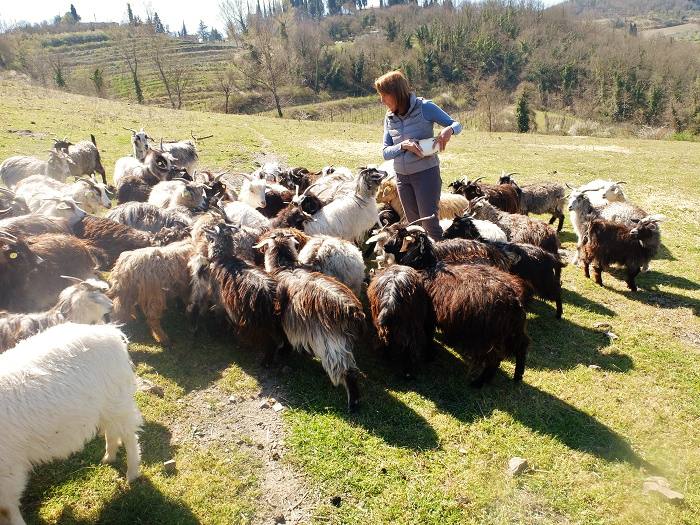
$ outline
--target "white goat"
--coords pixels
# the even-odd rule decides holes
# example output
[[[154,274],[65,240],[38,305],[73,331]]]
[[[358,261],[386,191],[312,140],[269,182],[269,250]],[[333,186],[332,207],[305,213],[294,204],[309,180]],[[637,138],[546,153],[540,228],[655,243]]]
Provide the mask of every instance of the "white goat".
[[[133,482],[140,474],[140,452],[137,433],[143,421],[133,397],[136,390],[136,380],[129,357],[125,335],[113,325],[84,325],[69,323],[56,326],[23,341],[0,356],[0,419],[3,423],[3,430],[0,434],[0,517],[12,525],[25,525],[18,506],[32,467],[56,459],[62,459],[79,450],[99,431],[104,432],[107,449],[102,462],[114,462],[120,443],[124,443],[127,453],[127,479]]]
[[[21,180],[30,176],[39,174],[48,176],[56,179],[60,181],[65,181],[67,177],[71,175],[71,167],[75,165],[66,152],[60,151],[52,150],[49,151],[48,161],[44,161],[35,157],[23,156],[14,156],[6,159],[0,165],[0,179],[8,188],[12,188]]]
[[[251,206],[243,202],[237,201],[232,202],[228,202],[223,205],[223,209],[229,222],[237,225],[259,228],[269,227],[270,223],[269,219],[267,218]]]
[[[313,215],[313,220],[305,225],[305,232],[310,235],[321,234],[328,235],[355,242],[360,241],[366,232],[372,228],[378,221],[378,215],[376,199],[377,190],[386,173],[373,168],[366,168],[361,171],[356,181],[354,193],[338,197]]]
[[[298,262],[312,267],[316,270],[335,278],[350,288],[356,296],[360,297],[362,286],[365,276],[365,266],[362,254],[356,246],[348,241],[324,235],[310,237],[298,254]]]
[[[70,197],[65,197],[47,196],[42,198],[39,205],[33,213],[49,218],[64,219],[68,228],[72,228],[88,214]]]
[[[100,324],[104,321],[104,317],[112,312],[112,302],[104,293],[110,287],[107,283],[93,279],[82,280],[73,278],[68,278],[78,282],[61,291],[57,304],[49,310],[44,312],[27,314],[21,313],[0,313],[0,353],[16,345],[18,341],[40,332],[52,326],[69,321],[84,324]]]
[[[611,202],[623,202],[627,200],[626,196],[622,187],[627,182],[623,181],[612,182],[608,180],[596,179],[573,190],[569,198],[569,206],[577,195],[585,191],[588,198],[593,206],[601,206]]]
[[[132,137],[131,142],[132,142],[134,158],[140,161],[143,161],[150,148],[149,141],[152,140],[145,131],[143,127],[139,131],[129,128],[122,128],[132,132]]]
[[[115,186],[119,186],[122,179],[128,176],[135,176],[143,179],[154,185],[159,181],[166,180],[174,174],[173,165],[175,159],[168,153],[150,149],[142,161],[130,156],[122,157],[117,160],[115,164],[113,180]]]
[[[204,186],[200,184],[187,181],[183,179],[175,179],[177,180],[165,181],[160,182],[153,187],[148,199],[148,203],[163,208],[169,209],[183,206],[189,209],[196,209],[201,208],[205,205],[204,190]]]
[[[102,210],[111,208],[111,201],[107,184],[97,182],[94,177],[83,177],[71,184],[63,183],[44,175],[34,175],[19,182],[16,187],[17,194],[23,198],[31,211],[37,211],[45,197],[70,197],[89,213],[96,214]]]

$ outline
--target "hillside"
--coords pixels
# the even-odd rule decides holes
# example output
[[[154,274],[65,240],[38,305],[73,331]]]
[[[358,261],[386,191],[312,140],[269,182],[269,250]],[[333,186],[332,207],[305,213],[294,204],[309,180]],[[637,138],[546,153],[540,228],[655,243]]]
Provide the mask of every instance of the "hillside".
[[[679,17],[700,14],[700,1],[696,0],[567,0],[554,7],[570,9],[576,14],[597,18],[632,17],[662,15]]]
[[[104,442],[99,436],[80,453],[35,469],[21,508],[30,525],[77,524],[269,524],[275,521],[347,524],[559,524],[648,525],[696,522],[700,511],[700,382],[700,247],[700,186],[700,144],[622,139],[597,139],[467,131],[453,138],[441,160],[444,184],[460,176],[496,178],[502,169],[520,172],[520,183],[548,180],[578,184],[600,177],[627,181],[628,197],[650,212],[666,214],[661,251],[648,272],[638,278],[640,292],[628,292],[618,273],[604,275],[606,288],[598,287],[571,264],[563,269],[564,318],[556,321],[552,304],[535,300],[528,314],[528,331],[532,340],[523,384],[512,384],[513,364],[505,361],[493,384],[478,390],[470,388],[461,357],[440,345],[437,359],[423,366],[416,380],[402,380],[366,341],[354,350],[362,372],[360,412],[347,414],[344,395],[307,356],[291,355],[271,371],[260,366],[259,349],[238,347],[232,334],[203,331],[194,338],[184,314],[175,306],[164,324],[175,343],[166,349],[154,344],[142,321],[129,322],[130,352],[139,376],[163,388],[162,396],[143,391],[136,396],[146,421],[141,437],[145,478],[129,487],[123,479],[124,456],[113,467],[99,464]],[[44,155],[54,134],[77,140],[94,133],[110,178],[115,159],[130,152],[129,134],[120,127],[145,124],[151,136],[188,137],[191,129],[215,135],[201,145],[201,166],[250,170],[253,160],[264,153],[313,170],[327,164],[356,166],[379,161],[380,127],[170,110],[80,96],[31,86],[14,75],[0,75],[3,123],[0,133],[0,159],[16,154]],[[643,481],[650,475],[662,475],[686,497],[679,506],[642,491]],[[533,470],[515,479],[505,473],[509,458],[526,457]],[[570,254],[576,240],[567,217],[560,239]],[[286,408],[279,414],[261,404],[272,396]],[[168,475],[161,464],[174,457],[177,471]]]

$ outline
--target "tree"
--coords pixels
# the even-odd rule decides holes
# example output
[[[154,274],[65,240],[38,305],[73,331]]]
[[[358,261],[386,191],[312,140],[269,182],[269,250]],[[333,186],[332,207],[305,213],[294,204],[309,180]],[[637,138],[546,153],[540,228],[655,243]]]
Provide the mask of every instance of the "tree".
[[[66,87],[65,67],[63,63],[60,55],[55,55],[49,58],[49,62],[53,72],[54,81],[57,87],[62,88]]]
[[[530,113],[528,95],[524,89],[516,101],[516,106],[515,110],[517,129],[519,133],[527,133],[530,129]]]
[[[198,37],[202,43],[208,41],[209,37],[208,27],[206,26],[202,20],[200,20],[200,21],[197,32]]]
[[[180,38],[181,37],[185,37],[188,36],[187,30],[185,24],[183,20],[183,22],[182,27],[179,33]]]
[[[152,59],[161,79],[173,109],[181,109],[183,100],[184,93],[191,80],[192,76],[190,68],[180,62],[178,57],[169,55],[165,46],[166,40],[162,37],[156,35],[153,39],[149,47],[151,51]]]
[[[78,14],[76,9],[72,3],[70,6],[70,13],[72,20],[73,18],[73,23],[75,23],[80,22],[81,18]]]
[[[273,99],[279,118],[283,117],[279,92],[279,88],[287,79],[289,57],[285,40],[279,37],[280,33],[280,28],[289,22],[284,18],[289,14],[284,12],[271,17],[250,16],[245,27],[245,32],[241,31],[237,21],[243,11],[242,0],[224,0],[225,7],[222,6],[222,14],[234,16],[226,20],[227,28],[232,28],[234,38],[244,50],[241,60],[233,65],[247,81],[251,87],[261,88],[269,92]]]
[[[104,84],[103,69],[97,67],[89,78],[92,82],[95,88],[96,94],[101,97],[103,96]]]
[[[132,9],[129,2],[128,4],[127,2],[127,15],[129,23],[129,25],[134,25],[134,17]]]
[[[155,32],[158,33],[162,34],[166,32],[165,28],[162,23],[157,12],[155,12],[153,16],[152,22],[153,26]]]
[[[215,28],[212,28],[212,29],[209,35],[209,39],[212,41],[223,41],[223,37],[221,33]]]
[[[236,87],[236,82],[235,73],[232,69],[228,69],[224,71],[219,71],[216,76],[217,81],[217,85],[224,95],[225,100],[224,113],[228,114],[229,106],[229,101],[232,90]]]
[[[138,44],[136,37],[135,32],[129,30],[129,33],[118,38],[117,45],[118,52],[130,72],[134,86],[135,93],[138,103],[141,104],[144,102],[144,98],[138,74],[139,59],[142,55],[141,47]]]

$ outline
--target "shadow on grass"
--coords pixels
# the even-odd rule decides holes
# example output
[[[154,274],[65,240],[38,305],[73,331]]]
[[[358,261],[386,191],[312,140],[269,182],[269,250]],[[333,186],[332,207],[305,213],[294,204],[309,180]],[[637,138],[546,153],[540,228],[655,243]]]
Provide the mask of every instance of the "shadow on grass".
[[[491,384],[479,389],[469,387],[469,380],[462,361],[451,352],[440,352],[440,357],[414,381],[396,380],[389,383],[388,388],[405,391],[413,391],[433,401],[438,409],[465,423],[469,424],[478,419],[488,417],[495,411],[507,412],[517,421],[540,434],[552,436],[571,449],[592,454],[602,459],[613,462],[624,462],[653,471],[656,469],[635,453],[625,438],[585,412],[527,383],[527,368],[525,372],[525,382],[515,383],[503,372],[498,373]]]
[[[59,525],[85,525],[99,524],[110,525],[116,523],[160,525],[195,525],[201,523],[185,503],[165,495],[146,478],[142,478],[132,483],[126,490],[119,490],[113,498],[105,503],[96,519],[81,519],[76,516],[73,508],[69,505],[63,508],[56,521]],[[45,522],[37,517],[28,523],[44,524]]]
[[[675,287],[684,290],[695,291],[700,289],[700,284],[685,278],[654,271],[640,273],[635,280],[639,291],[619,290],[608,287],[607,288],[632,300],[668,309],[681,308],[690,308],[696,316],[700,315],[700,301],[691,297],[677,293],[658,290],[659,285]],[[624,282],[625,274],[624,269],[612,268],[603,274],[603,281],[605,286],[607,280],[614,278]]]
[[[566,243],[576,243],[578,238],[576,234],[573,231],[563,230],[557,233],[561,244]]]
[[[566,317],[566,313],[567,305],[572,305],[599,315],[608,316],[615,316],[617,313],[606,306],[599,303],[595,302],[572,290],[564,288],[562,291],[562,296],[564,312],[564,317]]]
[[[40,524],[46,523],[38,516],[41,503],[55,491],[61,492],[61,487],[69,487],[78,483],[82,486],[86,487],[91,485],[90,477],[102,477],[104,474],[96,474],[96,469],[114,469],[121,479],[119,483],[109,477],[104,483],[114,483],[115,497],[106,503],[97,521],[92,520],[86,521],[77,518],[72,508],[66,505],[56,523],[65,524],[104,523],[197,523],[186,507],[165,497],[145,478],[141,478],[127,488],[122,488],[126,470],[126,456],[124,448],[120,447],[116,461],[113,465],[101,466],[100,461],[104,453],[105,442],[103,436],[98,436],[86,444],[82,451],[71,455],[68,459],[55,461],[37,468],[31,476],[22,501],[22,511],[28,522]],[[146,422],[139,436],[142,452],[142,464],[147,465],[161,464],[165,460],[172,458],[176,452],[170,444],[171,434],[166,427],[158,423]],[[190,515],[191,520],[184,519]],[[101,484],[104,480],[96,480]]]
[[[656,259],[665,260],[675,261],[677,259],[663,243],[661,243],[657,252],[654,258]]]
[[[160,374],[176,383],[187,392],[205,388],[221,377],[221,373],[244,353],[236,344],[234,335],[230,329],[210,323],[202,327],[201,334],[194,336],[189,321],[184,313],[172,308],[163,320],[163,327],[171,339],[173,345],[169,348],[162,348],[153,340],[145,323],[140,319],[129,323],[124,329],[132,343],[141,344],[156,347],[157,351],[138,349],[131,345],[130,354],[136,364],[145,363]]]

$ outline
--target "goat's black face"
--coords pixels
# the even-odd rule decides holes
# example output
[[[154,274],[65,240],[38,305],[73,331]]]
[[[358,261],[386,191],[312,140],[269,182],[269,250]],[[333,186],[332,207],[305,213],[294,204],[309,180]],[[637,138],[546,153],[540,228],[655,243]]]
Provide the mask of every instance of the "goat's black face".
[[[506,175],[499,177],[498,184],[511,184],[513,181],[510,175]]]
[[[445,230],[444,235],[445,239],[463,238],[468,239],[479,239],[480,235],[478,230],[471,219],[468,217],[456,216],[451,225]]]

